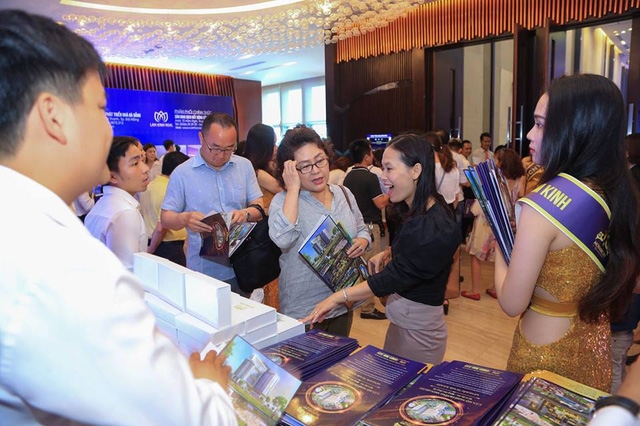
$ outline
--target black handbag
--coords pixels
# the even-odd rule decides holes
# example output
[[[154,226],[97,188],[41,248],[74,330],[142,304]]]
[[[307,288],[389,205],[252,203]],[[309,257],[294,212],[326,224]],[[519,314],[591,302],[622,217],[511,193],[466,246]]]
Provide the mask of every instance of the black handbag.
[[[278,246],[270,239],[269,232],[268,217],[261,206],[253,204],[247,207],[253,207],[259,210],[263,218],[257,223],[243,243],[239,246],[230,259],[237,279],[238,285],[242,291],[249,293],[256,289],[261,288],[278,277],[280,273],[279,259],[282,252]]]

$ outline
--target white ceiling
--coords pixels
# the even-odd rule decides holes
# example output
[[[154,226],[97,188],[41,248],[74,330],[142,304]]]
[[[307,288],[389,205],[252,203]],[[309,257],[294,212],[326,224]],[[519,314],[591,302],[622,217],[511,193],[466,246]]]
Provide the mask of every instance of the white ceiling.
[[[49,16],[90,40],[107,62],[121,63],[226,75],[237,78],[261,81],[263,86],[325,75],[323,31],[319,26],[302,30],[299,22],[291,22],[295,28],[291,29],[281,23],[305,2],[301,2],[279,7],[247,12],[217,14],[223,8],[265,3],[260,0],[219,0],[215,2],[200,0],[167,1],[159,0],[136,1],[132,10],[120,11],[103,9],[112,6],[132,7],[133,2],[125,0],[89,0],[85,2],[66,0],[0,0],[0,8],[8,9],[13,8]],[[213,14],[180,14],[180,10],[206,9]],[[259,37],[252,37],[250,25],[262,24]],[[146,14],[148,8],[171,8]]]

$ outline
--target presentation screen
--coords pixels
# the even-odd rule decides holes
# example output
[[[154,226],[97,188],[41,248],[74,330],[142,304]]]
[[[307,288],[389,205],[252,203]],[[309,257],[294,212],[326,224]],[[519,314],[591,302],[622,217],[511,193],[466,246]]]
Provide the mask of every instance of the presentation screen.
[[[388,142],[391,140],[392,136],[391,134],[370,134],[366,136],[368,137],[367,138],[371,143],[374,150],[378,148],[385,148]]]
[[[198,137],[202,122],[207,115],[214,112],[221,112],[233,115],[233,104],[232,97],[131,90],[106,88],[107,102],[106,114],[113,128],[114,136],[132,136],[138,138],[143,144],[150,143],[161,147],[164,140],[169,139],[186,149],[187,154],[191,154],[200,145]],[[161,154],[165,151],[162,148],[157,151]]]

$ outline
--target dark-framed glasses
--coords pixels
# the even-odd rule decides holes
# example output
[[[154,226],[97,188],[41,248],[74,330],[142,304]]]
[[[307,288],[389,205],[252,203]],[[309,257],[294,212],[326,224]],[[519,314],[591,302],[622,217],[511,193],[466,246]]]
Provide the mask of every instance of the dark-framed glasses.
[[[312,172],[314,166],[319,169],[327,166],[328,164],[328,160],[326,157],[319,160],[314,163],[310,164],[300,167],[296,167],[296,168],[299,172],[303,174],[307,174]]]
[[[237,145],[235,145],[231,148],[220,148],[214,145],[213,147],[209,145],[207,141],[203,138],[204,143],[208,150],[215,155],[221,154],[226,155],[230,155],[237,150]]]

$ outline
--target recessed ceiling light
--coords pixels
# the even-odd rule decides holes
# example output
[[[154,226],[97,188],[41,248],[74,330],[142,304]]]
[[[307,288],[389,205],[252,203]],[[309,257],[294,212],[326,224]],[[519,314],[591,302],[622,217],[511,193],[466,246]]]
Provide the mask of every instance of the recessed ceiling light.
[[[245,75],[249,75],[254,73],[256,71],[252,70],[249,70],[251,71],[247,71],[241,74]]]
[[[288,62],[282,65],[283,66],[291,66],[297,64],[297,62],[293,61],[292,62]]]
[[[256,55],[252,54],[247,54],[245,55],[244,55],[238,58],[240,60],[248,59]]]
[[[632,30],[632,28],[629,28],[628,31],[631,32]]]
[[[619,33],[624,34],[627,32],[624,30]]]
[[[625,40],[622,40],[620,41],[622,45],[626,45],[627,44]]]

